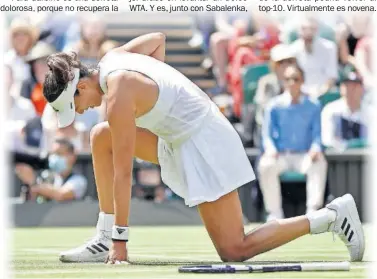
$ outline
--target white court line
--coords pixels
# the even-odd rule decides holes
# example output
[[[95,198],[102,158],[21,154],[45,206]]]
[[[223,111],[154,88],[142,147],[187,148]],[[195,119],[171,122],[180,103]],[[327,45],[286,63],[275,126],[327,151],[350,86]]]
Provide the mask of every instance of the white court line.
[[[17,275],[32,274],[36,275],[43,274],[67,274],[84,273],[88,273],[92,274],[93,272],[98,273],[139,273],[143,272],[144,273],[148,271],[151,271],[151,268],[145,268],[141,269],[133,268],[128,270],[117,268],[117,267],[121,265],[117,265],[115,269],[110,269],[114,267],[113,266],[109,266],[107,267],[104,263],[104,269],[88,270],[79,269],[75,270],[68,270],[56,269],[46,270],[18,271],[13,271],[13,273]],[[153,272],[158,272],[156,273],[165,272],[171,272],[171,268],[161,269],[153,268]],[[128,265],[123,265],[126,266]]]
[[[136,247],[128,249],[131,250],[129,251],[154,253],[155,252],[177,252],[193,254],[200,253],[213,253],[217,251],[210,249],[192,250],[194,249],[178,249],[180,248],[172,249],[158,249],[160,248],[154,249],[141,249]],[[323,255],[323,252],[330,253],[347,252],[343,249],[312,249],[310,250],[315,252],[309,254],[307,250],[298,250],[290,249],[292,250],[276,251],[272,251],[268,254],[284,252],[289,253],[304,253],[304,252],[308,255]],[[60,250],[53,249],[25,248],[26,249],[21,249],[12,254],[17,254],[20,252],[33,252],[43,254],[57,254],[61,253],[64,249]]]
[[[114,270],[112,266],[107,266],[102,269],[96,269],[95,272],[98,273],[123,273],[127,274],[132,273],[144,273],[148,271],[155,273],[168,273],[172,271],[172,269],[177,270],[179,267],[172,267],[161,269],[155,267],[151,268],[152,267],[139,268],[131,267],[133,268],[128,270],[117,268],[118,266]],[[89,273],[93,273],[93,270],[86,270],[80,269],[74,270],[70,270],[52,269],[50,270],[46,270],[20,271],[13,271],[14,274],[19,275],[31,275],[54,274],[64,274]],[[359,266],[355,267],[351,267],[351,271],[357,269],[366,269],[366,267]],[[128,265],[123,265],[126,266]]]

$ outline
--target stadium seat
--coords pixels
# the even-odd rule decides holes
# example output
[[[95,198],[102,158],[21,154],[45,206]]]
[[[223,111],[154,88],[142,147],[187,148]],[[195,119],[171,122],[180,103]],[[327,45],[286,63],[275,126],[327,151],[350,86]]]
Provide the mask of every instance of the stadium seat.
[[[367,139],[352,139],[347,142],[347,149],[360,149],[368,147],[368,144]]]
[[[330,91],[325,94],[320,96],[319,99],[320,102],[322,106],[323,107],[329,103],[334,101],[340,98],[341,97],[340,94],[339,90],[333,90],[335,91]]]
[[[283,173],[280,175],[280,181],[283,182],[305,182],[306,180],[306,175],[303,174],[298,172],[292,171],[288,171]]]
[[[244,98],[244,104],[248,104],[253,103],[254,96],[255,96],[258,84],[259,79],[270,72],[269,65],[267,64],[259,64],[257,65],[247,66],[243,68],[242,77],[243,86]]]

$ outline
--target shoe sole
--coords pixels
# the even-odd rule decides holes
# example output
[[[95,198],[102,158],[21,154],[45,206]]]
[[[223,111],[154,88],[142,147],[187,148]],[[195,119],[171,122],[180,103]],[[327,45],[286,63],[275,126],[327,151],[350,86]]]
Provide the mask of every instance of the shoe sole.
[[[104,257],[99,255],[95,256],[93,256],[93,260],[75,260],[67,258],[63,255],[60,255],[59,260],[64,263],[82,263],[99,262],[105,262],[105,258]]]
[[[360,244],[360,252],[356,260],[352,260],[355,261],[360,261],[363,259],[365,247],[365,241],[364,234],[361,222],[359,216],[356,204],[352,195],[348,194],[347,194],[342,197],[345,201],[345,203],[348,215],[347,217],[349,217],[353,225],[356,234],[359,240]]]

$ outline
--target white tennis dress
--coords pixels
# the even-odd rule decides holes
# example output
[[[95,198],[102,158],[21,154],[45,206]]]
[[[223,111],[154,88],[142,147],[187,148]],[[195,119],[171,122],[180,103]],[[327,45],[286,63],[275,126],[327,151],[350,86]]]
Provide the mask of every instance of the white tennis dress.
[[[139,54],[110,52],[99,62],[100,80],[100,85],[104,93],[107,94],[107,76],[115,71],[124,70],[139,72],[153,80],[159,86],[159,97],[154,107],[146,114],[136,119],[136,126],[147,129],[159,137],[158,146],[158,157],[161,168],[162,179],[175,193],[183,198],[187,206],[194,206],[204,202],[213,201],[247,183],[255,179],[255,174],[248,159],[239,136],[232,126],[215,105],[201,89],[179,72],[170,66],[153,58]]]

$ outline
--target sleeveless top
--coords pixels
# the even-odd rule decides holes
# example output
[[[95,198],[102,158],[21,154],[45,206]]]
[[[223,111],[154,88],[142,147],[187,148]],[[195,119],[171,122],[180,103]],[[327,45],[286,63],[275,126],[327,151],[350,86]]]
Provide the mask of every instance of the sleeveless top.
[[[100,86],[106,96],[108,90],[106,82],[108,75],[116,71],[123,70],[138,72],[153,80],[157,85],[159,89],[159,95],[155,105],[150,111],[136,119],[136,126],[147,129],[159,137],[170,143],[181,142],[189,138],[199,128],[210,111],[213,103],[205,93],[196,85],[174,68],[158,60],[148,56],[132,53],[119,53],[111,51],[103,57],[99,63]]]

